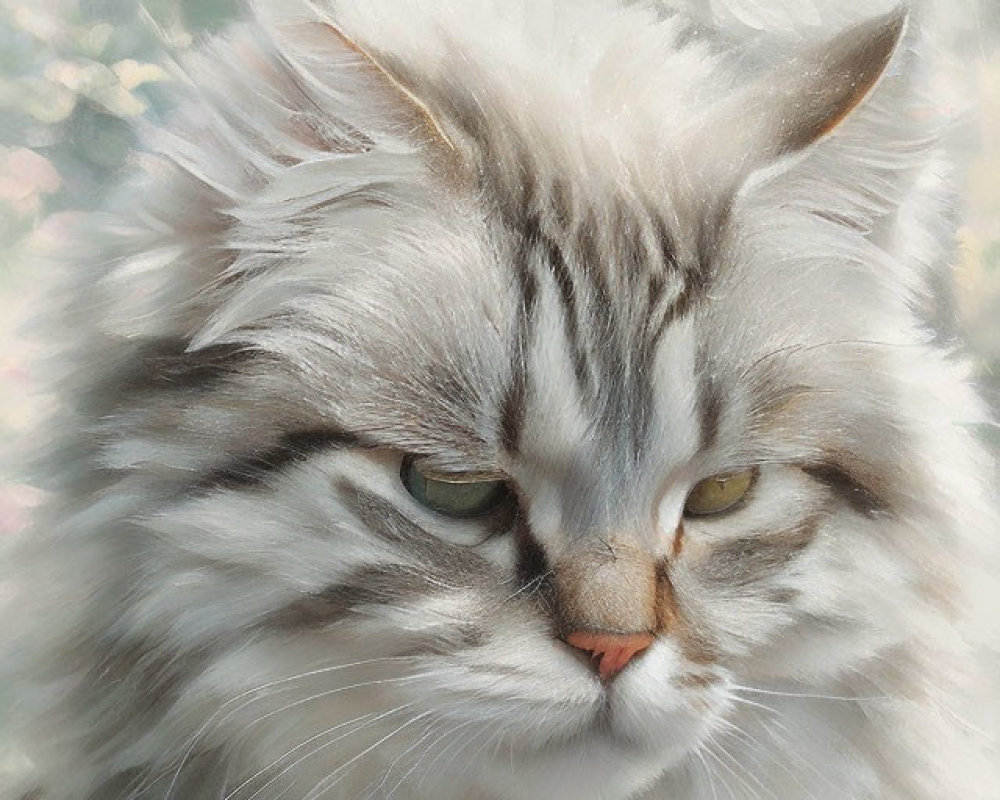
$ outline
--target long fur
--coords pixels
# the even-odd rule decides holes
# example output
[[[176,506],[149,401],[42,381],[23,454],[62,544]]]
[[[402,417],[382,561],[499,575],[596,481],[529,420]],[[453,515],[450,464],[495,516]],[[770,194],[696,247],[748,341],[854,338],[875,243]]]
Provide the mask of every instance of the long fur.
[[[918,13],[872,93],[831,132],[792,152],[778,152],[779,106],[815,50],[860,17],[831,2],[755,13],[746,3],[678,4],[507,0],[299,3],[258,0],[253,17],[191,55],[172,123],[146,132],[147,144],[109,209],[81,224],[58,317],[60,405],[43,465],[51,500],[11,559],[4,679],[17,701],[9,722],[27,766],[8,797],[53,800],[317,798],[847,798],[988,800],[997,796],[994,584],[997,530],[994,467],[976,434],[989,421],[960,352],[933,327],[935,292],[953,254],[946,122],[935,116]],[[609,684],[563,642],[568,587],[604,567],[603,546],[663,562],[679,621]],[[518,490],[514,515],[489,521],[445,519],[414,502],[398,479],[407,453],[441,470],[501,474]],[[718,517],[681,519],[686,493],[702,478],[752,467],[758,478],[743,508]]]

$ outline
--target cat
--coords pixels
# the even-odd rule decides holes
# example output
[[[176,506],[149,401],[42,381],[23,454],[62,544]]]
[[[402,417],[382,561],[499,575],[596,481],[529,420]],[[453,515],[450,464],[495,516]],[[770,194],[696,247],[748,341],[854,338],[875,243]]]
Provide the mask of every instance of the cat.
[[[66,355],[46,465],[50,498],[11,566],[5,683],[17,701],[9,722],[25,758],[18,800],[317,800],[325,798],[932,800],[998,797],[992,665],[996,522],[992,460],[975,433],[989,418],[954,342],[933,326],[935,287],[947,273],[955,218],[943,129],[928,111],[920,18],[903,7],[782,36],[722,26],[724,3],[697,18],[672,4],[594,0],[374,0],[326,3],[256,1],[251,19],[208,41],[188,59],[175,115],[147,139],[109,209],[81,224],[58,326]]]

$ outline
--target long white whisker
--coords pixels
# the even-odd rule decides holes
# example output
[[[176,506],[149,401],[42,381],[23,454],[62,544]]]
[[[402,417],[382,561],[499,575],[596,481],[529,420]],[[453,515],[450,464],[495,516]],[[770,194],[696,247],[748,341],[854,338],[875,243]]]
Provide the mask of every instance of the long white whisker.
[[[351,766],[360,759],[409,726],[430,715],[433,711],[425,711],[402,724],[386,735],[338,767],[312,788],[303,800],[317,800],[329,791],[343,778],[344,774],[332,782],[329,782],[334,776]],[[329,743],[320,746],[315,752],[326,747]]]
[[[432,735],[439,723],[431,721],[423,730],[420,736],[408,747],[400,752],[400,754],[391,762],[380,780],[374,780],[368,785],[371,787],[361,800],[371,800],[380,789],[385,789],[392,772],[402,759],[419,747],[419,745]]]
[[[255,726],[266,719],[286,712],[296,707],[349,690],[393,683],[401,683],[435,675],[440,673],[434,672],[422,672],[408,675],[371,681],[362,682],[321,692],[302,698],[266,713],[258,717],[247,724],[247,728]],[[274,761],[243,782],[234,792],[242,789],[245,785],[276,765],[277,761]],[[280,758],[278,762],[317,737],[315,736],[305,742],[301,743]],[[224,800],[229,800],[230,794]]]
[[[340,734],[332,739],[314,748],[286,766],[264,784],[255,792],[246,799],[254,800],[259,794],[276,780],[293,769],[299,764],[326,748],[363,729],[383,719],[413,706],[417,703],[412,701],[376,715],[356,729]],[[317,736],[313,736],[313,740],[332,733],[334,729],[330,729]]]
[[[546,578],[553,574],[551,567],[544,572],[523,585],[504,599],[500,605],[502,605],[514,599],[522,593],[527,591],[529,596],[537,590],[542,584]]]
[[[449,749],[454,745],[451,741],[442,748],[441,752],[428,763],[416,785],[414,788],[415,794],[419,794],[421,786],[432,768]],[[455,736],[458,742],[457,734],[468,725],[473,724],[472,720],[467,721],[456,725],[444,733],[427,748],[425,755],[431,751],[434,746],[439,742],[450,736]]]
[[[801,754],[798,749],[792,746],[789,740],[778,735],[770,728],[772,723],[781,730],[790,735],[791,734],[787,727],[773,720],[769,721],[760,720],[760,724],[764,729],[775,741],[784,745],[777,750],[793,756],[808,771],[817,777],[828,786],[836,788],[830,777],[818,768]]]
[[[718,755],[711,749],[710,742],[706,741],[704,751],[704,755],[708,756],[725,769],[731,774],[731,770],[723,763]],[[720,773],[717,776],[726,790],[732,800],[738,800],[732,787],[723,777]]]
[[[338,724],[300,742],[247,778],[231,791],[224,796],[223,800],[230,800],[241,790],[294,753],[318,739],[326,736],[339,729],[353,724],[364,723],[358,727],[359,731],[368,721],[372,721],[373,713],[368,713]]]
[[[772,751],[759,739],[734,722],[727,720],[722,720],[717,723],[729,733],[739,738],[746,744],[751,746],[752,750],[746,754],[759,768],[764,769],[765,765],[758,754],[771,753]],[[800,782],[796,774],[777,759],[773,759],[772,763],[789,774],[796,782]],[[763,721],[753,720],[759,722],[763,725]]]
[[[346,691],[380,685],[405,683],[440,674],[442,672],[421,672],[389,678],[360,682],[316,693],[306,697],[298,699],[279,708],[267,712],[248,723],[246,727],[252,727],[267,719],[279,714],[285,713],[293,708],[335,695]]]
[[[748,793],[752,795],[755,800],[760,800],[760,794],[750,786],[747,782],[716,753],[717,763],[745,788]],[[742,767],[738,760],[733,757],[725,748],[722,743],[717,741],[719,747],[726,759],[737,767]]]
[[[408,656],[392,656],[362,660],[340,665],[334,665],[270,681],[239,693],[221,705],[192,736],[176,768],[164,798],[168,800],[173,796],[174,788],[187,762],[196,748],[198,742],[213,725],[221,724],[232,715],[259,698],[260,693],[278,686],[282,686],[312,677],[355,667],[384,662],[413,661],[416,657]],[[249,697],[249,701],[226,713],[227,707]],[[133,800],[138,795],[134,793],[128,800]],[[147,790],[148,786],[137,793]]]
[[[712,794],[713,800],[718,800],[718,794],[714,779],[712,772],[705,759],[704,755],[701,751],[704,745],[705,744],[701,744],[694,750],[693,754],[700,762],[706,774]]]
[[[753,701],[730,693],[727,698],[735,703],[749,707],[766,711],[773,714],[780,715],[781,713],[779,710],[765,704]]]
[[[750,693],[783,697],[839,701],[858,702],[883,700],[888,699],[886,695],[866,696],[843,696],[771,690],[743,685],[731,684],[729,688]]]
[[[476,756],[480,753],[503,733],[506,727],[503,719],[496,719],[489,723],[484,725],[475,733],[466,739],[462,746],[458,748],[446,762],[445,771],[450,772],[451,766],[462,754],[469,747],[481,737],[485,737],[474,755],[465,760],[465,766],[459,773],[458,778],[464,778],[476,762]]]

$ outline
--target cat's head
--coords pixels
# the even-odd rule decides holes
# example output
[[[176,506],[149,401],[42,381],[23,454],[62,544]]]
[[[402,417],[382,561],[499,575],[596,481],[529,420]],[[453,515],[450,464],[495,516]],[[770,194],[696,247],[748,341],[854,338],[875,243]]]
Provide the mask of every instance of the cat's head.
[[[914,312],[924,286],[906,237],[905,191],[929,152],[912,132],[901,11],[871,20],[779,63],[648,9],[592,3],[541,13],[526,3],[360,4],[278,20],[263,8],[270,34],[249,27],[210,47],[189,67],[201,94],[157,140],[135,227],[112,230],[120,255],[94,290],[106,310],[99,335],[116,366],[88,395],[113,524],[101,532],[120,559],[101,647],[130,662],[127,687],[150,700],[155,735],[129,725],[123,761],[149,759],[170,729],[184,745],[163,756],[164,767],[211,749],[225,749],[250,792],[386,784],[467,779],[529,798],[564,789],[568,778],[610,798],[695,755],[767,686],[825,685],[907,636],[907,617],[943,587],[924,560],[945,538],[930,461],[958,458],[929,440],[920,420],[947,401],[912,389],[952,368],[933,355]],[[972,402],[948,379],[957,405]]]

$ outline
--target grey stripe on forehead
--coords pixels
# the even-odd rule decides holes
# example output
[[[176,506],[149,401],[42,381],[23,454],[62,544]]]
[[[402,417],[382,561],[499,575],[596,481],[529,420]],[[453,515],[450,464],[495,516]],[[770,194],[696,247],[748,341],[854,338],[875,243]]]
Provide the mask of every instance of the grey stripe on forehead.
[[[510,453],[518,452],[526,411],[527,397],[527,378],[526,374],[537,307],[537,280],[528,263],[530,255],[523,241],[514,261],[515,277],[520,298],[519,318],[510,352],[510,377],[499,411],[499,439],[502,446]]]
[[[482,199],[513,245],[512,258],[518,289],[522,294],[520,336],[512,349],[510,382],[498,413],[498,439],[509,452],[516,453],[527,410],[528,362],[539,285],[550,281],[561,309],[568,353],[580,401],[595,418],[604,434],[636,451],[642,448],[655,403],[653,370],[659,345],[673,323],[685,316],[705,293],[727,218],[727,206],[700,224],[687,263],[681,263],[676,236],[667,221],[667,212],[639,194],[594,197],[591,188],[585,191],[565,176],[541,179],[536,150],[511,137],[507,128],[502,138],[483,120],[488,111],[479,105],[467,108],[462,127],[475,158]]]

